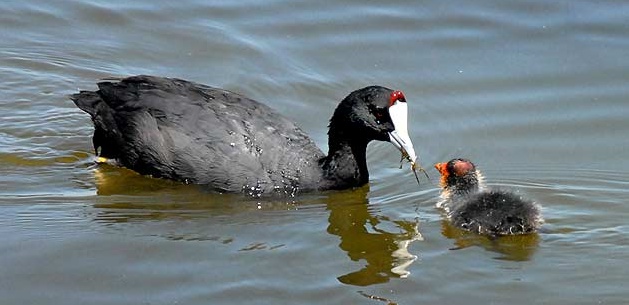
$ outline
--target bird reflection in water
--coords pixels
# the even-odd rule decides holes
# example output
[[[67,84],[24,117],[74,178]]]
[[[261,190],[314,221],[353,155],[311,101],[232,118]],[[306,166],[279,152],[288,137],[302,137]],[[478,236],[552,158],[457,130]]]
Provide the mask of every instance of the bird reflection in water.
[[[352,261],[365,261],[365,265],[362,269],[337,277],[340,282],[351,285],[362,286],[388,282],[392,278],[404,278],[410,275],[408,268],[419,257],[409,252],[409,246],[413,241],[424,240],[418,230],[419,220],[393,220],[386,216],[377,214],[373,204],[368,204],[369,185],[351,190],[326,192],[307,199],[293,198],[301,201],[293,203],[295,207],[311,204],[324,204],[329,212],[327,232],[340,238],[339,246],[349,257]],[[136,173],[126,169],[108,165],[100,165],[95,170],[97,194],[106,196],[120,194],[135,196],[134,203],[117,203],[109,199],[97,206],[102,209],[97,217],[99,221],[120,222],[128,222],[132,218],[136,220],[158,220],[166,218],[194,218],[198,214],[233,213],[252,209],[250,203],[237,208],[233,205],[242,201],[242,195],[215,195],[204,193],[197,188],[189,185],[183,185],[160,179],[153,179],[141,176]],[[276,208],[284,211],[288,205],[282,201],[271,201],[264,204],[265,210]],[[203,202],[204,204],[192,204],[173,203],[174,198],[191,202]],[[187,239],[192,237],[188,234],[184,236],[176,236],[176,240]],[[147,201],[144,205],[137,200],[145,197]],[[200,236],[194,235],[192,240],[202,240]]]
[[[418,257],[409,252],[408,247],[413,241],[424,240],[418,230],[418,220],[409,221],[405,220],[392,220],[385,216],[374,214],[367,198],[368,186],[353,191],[341,192],[329,197],[330,201],[327,206],[330,212],[328,232],[339,237],[341,241],[339,247],[354,261],[365,261],[366,265],[362,269],[337,277],[340,282],[351,285],[362,286],[388,282],[392,278],[406,278],[410,273],[407,269]]]

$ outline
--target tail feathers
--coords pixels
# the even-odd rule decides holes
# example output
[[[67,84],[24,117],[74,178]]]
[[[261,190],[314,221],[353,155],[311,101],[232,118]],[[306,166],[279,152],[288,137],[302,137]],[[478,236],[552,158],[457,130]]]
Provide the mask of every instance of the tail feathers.
[[[80,109],[90,114],[93,118],[96,116],[98,105],[104,102],[100,96],[97,92],[89,91],[80,91],[79,93],[73,94],[69,97],[76,105]]]
[[[115,159],[119,156],[119,150],[122,146],[123,141],[114,116],[114,112],[102,99],[98,92],[88,91],[82,91],[78,93],[71,95],[70,98],[76,105],[76,106],[90,115],[94,124],[94,134],[92,139],[95,152],[100,157]]]

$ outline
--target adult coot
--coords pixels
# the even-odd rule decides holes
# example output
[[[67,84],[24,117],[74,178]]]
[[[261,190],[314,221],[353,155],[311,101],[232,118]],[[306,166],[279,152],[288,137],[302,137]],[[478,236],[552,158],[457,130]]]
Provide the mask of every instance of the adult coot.
[[[471,161],[464,159],[453,159],[446,163],[438,163],[434,166],[441,174],[440,186],[442,187],[440,206],[446,210],[448,217],[454,225],[468,231],[495,236],[500,235],[507,235],[524,234],[536,232],[542,224],[542,218],[539,206],[533,202],[525,200],[516,194],[502,190],[488,190],[484,189],[483,177]]]
[[[265,105],[236,93],[184,80],[141,75],[98,83],[98,91],[82,91],[70,97],[76,105],[91,116],[94,126],[93,145],[99,158],[113,159],[119,164],[145,175],[204,185],[218,192],[244,192],[254,196],[272,193],[295,195],[298,191],[306,191],[350,188],[367,184],[369,177],[366,161],[366,146],[372,140],[389,141],[395,145],[415,168],[417,157],[407,131],[407,103],[402,92],[379,86],[371,86],[352,92],[336,108],[329,125],[329,150],[326,156],[303,131],[292,122]]]

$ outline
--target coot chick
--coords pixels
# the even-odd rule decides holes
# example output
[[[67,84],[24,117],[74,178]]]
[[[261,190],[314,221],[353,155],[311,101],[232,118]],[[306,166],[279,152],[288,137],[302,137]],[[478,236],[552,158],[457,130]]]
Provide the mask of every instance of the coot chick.
[[[114,159],[116,163],[145,175],[207,186],[211,190],[231,193],[242,192],[258,197],[264,194],[286,194],[294,196],[297,192],[358,187],[368,183],[369,177],[366,161],[366,147],[371,140],[390,141],[415,168],[417,157],[407,131],[407,102],[402,92],[379,86],[371,86],[354,91],[339,103],[329,123],[328,155],[324,154],[299,127],[267,106],[233,92],[179,79],[141,75],[126,78],[99,82],[97,91],[82,91],[70,97],[76,105],[91,116],[94,125],[93,146],[99,159]]]
[[[441,195],[442,199],[438,205],[446,210],[449,219],[456,226],[468,231],[494,236],[524,234],[536,232],[543,222],[539,206],[535,203],[524,199],[518,195],[504,190],[489,190],[485,189],[482,176],[473,163],[466,159],[453,159],[446,163],[438,163],[434,166],[441,174],[440,185],[442,189]]]

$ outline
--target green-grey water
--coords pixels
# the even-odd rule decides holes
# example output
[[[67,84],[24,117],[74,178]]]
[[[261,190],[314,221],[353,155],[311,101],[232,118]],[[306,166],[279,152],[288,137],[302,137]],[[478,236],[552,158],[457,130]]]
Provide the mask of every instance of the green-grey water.
[[[624,304],[629,297],[628,278],[629,163],[625,154],[629,149],[629,3],[621,1],[392,1],[380,3],[345,0],[334,2],[294,1],[48,1],[3,1],[0,12],[0,304]],[[94,89],[99,78],[146,74],[183,78],[236,91],[263,102],[298,123],[326,152],[328,119],[337,103],[352,90],[375,83],[404,91],[410,105],[409,132],[433,181],[417,185],[411,172],[399,169],[399,155],[389,143],[372,143],[367,150],[371,184],[360,189],[312,194],[277,200],[253,200],[240,195],[212,195],[190,186],[148,178],[121,168],[94,164],[91,120],[66,97],[75,91]],[[492,239],[466,234],[450,226],[436,206],[438,174],[430,165],[454,157],[470,157],[483,171],[489,185],[513,189],[542,205],[546,222],[540,234]]]

